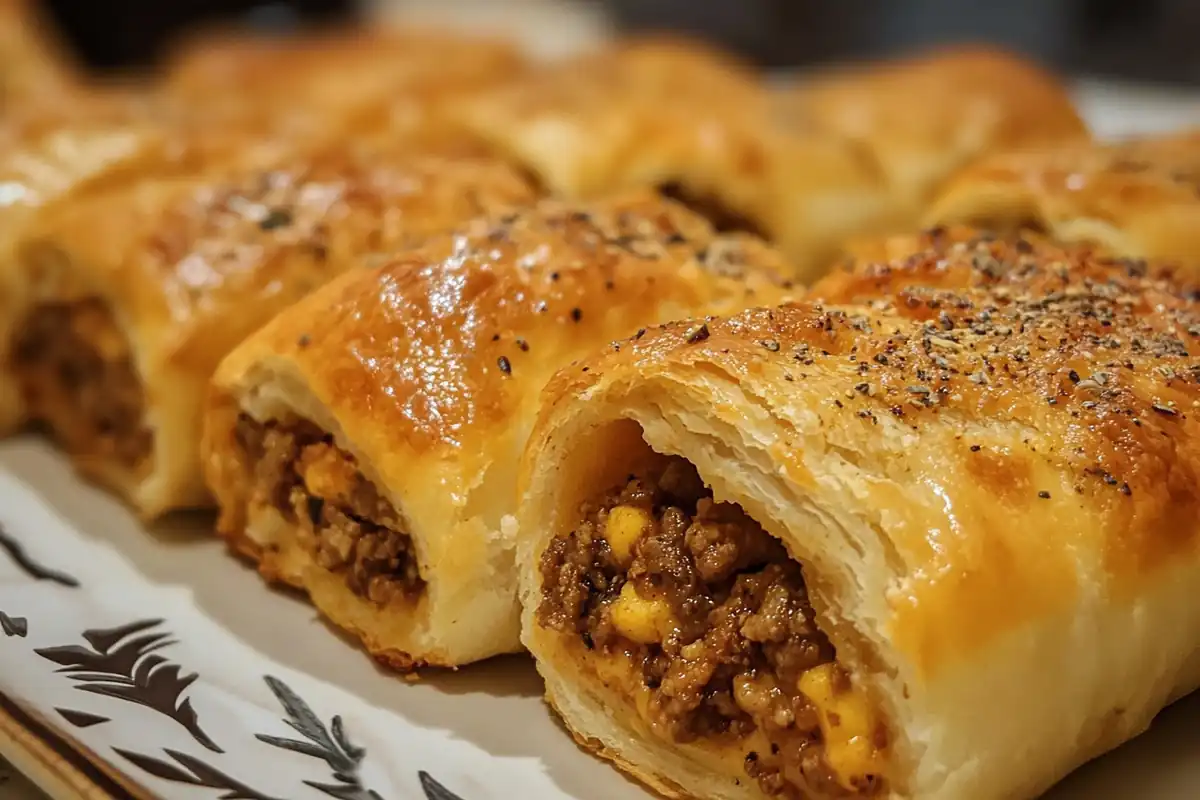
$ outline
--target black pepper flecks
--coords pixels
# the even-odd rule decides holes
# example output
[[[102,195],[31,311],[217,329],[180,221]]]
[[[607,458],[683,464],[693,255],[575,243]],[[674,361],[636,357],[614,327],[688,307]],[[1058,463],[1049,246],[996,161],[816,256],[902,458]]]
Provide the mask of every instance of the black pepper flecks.
[[[298,337],[297,342],[297,346],[301,349],[307,348],[311,343],[311,336],[306,333]]]
[[[515,343],[519,350],[523,352],[528,352],[530,348],[528,343],[525,339],[521,337],[516,337]]]
[[[511,363],[508,358],[504,356],[500,356],[497,360],[498,368],[506,375],[511,375],[512,371]]]
[[[707,323],[703,323],[689,330],[685,338],[686,342],[690,344],[694,344],[706,340],[710,335],[710,331]]]
[[[582,318],[582,309],[578,307],[571,308],[570,314],[572,321],[578,323]]]
[[[264,231],[269,231],[289,226],[293,223],[293,216],[290,210],[283,208],[272,208],[259,223],[259,227]]]

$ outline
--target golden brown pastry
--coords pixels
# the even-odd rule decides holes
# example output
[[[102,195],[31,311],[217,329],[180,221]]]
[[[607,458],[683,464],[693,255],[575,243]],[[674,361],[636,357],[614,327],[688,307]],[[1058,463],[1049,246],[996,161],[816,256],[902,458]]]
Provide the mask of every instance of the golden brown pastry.
[[[208,120],[155,92],[107,89],[73,94],[70,99],[49,101],[12,111],[0,124],[0,313],[0,342],[6,342],[35,293],[37,276],[27,274],[14,255],[19,242],[40,224],[41,217],[96,193],[113,192],[138,180],[152,180],[273,163],[288,153],[316,145],[321,138],[264,134],[264,129]],[[0,433],[8,432],[24,420],[18,384],[7,373],[7,361],[0,357]],[[114,227],[134,233],[115,206],[99,213],[117,217]],[[106,201],[100,200],[96,207],[102,210]]]
[[[219,531],[235,550],[257,561],[264,577],[303,589],[334,624],[361,640],[374,657],[393,667],[456,666],[520,648],[513,552],[516,465],[545,383],[554,370],[583,353],[652,322],[684,315],[738,309],[755,302],[777,302],[786,291],[779,256],[756,239],[716,236],[705,220],[650,194],[581,205],[548,200],[525,212],[483,220],[377,271],[345,275],[276,318],[227,357],[216,375],[207,413],[204,446],[207,477],[220,507]]]
[[[134,178],[168,151],[160,128],[148,117],[141,97],[80,97],[73,105],[40,106],[9,115],[0,125],[0,319],[0,341],[6,341],[32,286],[14,262],[14,246],[44,209],[73,195],[101,189],[108,183]],[[12,378],[0,366],[0,433],[8,432],[22,420],[20,394]]]
[[[863,159],[856,146],[841,139],[774,123],[771,97],[760,77],[723,54],[676,40],[646,39],[622,43],[564,64],[551,64],[521,80],[463,102],[458,112],[473,133],[534,173],[551,191],[570,197],[591,197],[628,187],[656,187],[694,207],[723,229],[755,231],[777,241],[803,277],[823,266],[843,236],[862,230],[888,213],[885,189],[873,164]]]
[[[870,64],[825,74],[783,92],[780,105],[785,120],[855,142],[877,164],[904,219],[913,221],[925,208],[935,190],[957,170],[986,153],[1017,147],[1088,140],[1088,131],[1061,82],[1032,63],[1001,51],[975,47],[948,49],[901,61]]]
[[[393,248],[411,245],[483,212],[532,200],[531,190],[521,176],[494,160],[419,152],[399,143],[392,151],[360,150],[348,145],[290,159],[268,170],[240,170],[144,181],[64,205],[43,220],[21,246],[21,273],[33,288],[5,347],[6,359],[32,419],[45,423],[84,472],[113,488],[147,518],[171,509],[209,503],[198,456],[203,395],[214,368],[232,348],[277,312],[338,274]]]
[[[410,130],[442,123],[443,106],[455,97],[498,84],[523,70],[525,60],[515,46],[503,40],[422,29],[380,30],[335,29],[302,35],[269,37],[209,33],[184,44],[168,67],[166,81],[170,94],[201,105],[207,113],[213,104],[230,116],[256,119],[271,128],[328,130],[334,122],[357,138],[376,128]]]
[[[524,612],[523,638],[546,681],[548,698],[580,742],[670,797],[879,797],[933,800],[1033,798],[1076,766],[1142,732],[1162,706],[1200,686],[1200,607],[1193,601],[1200,567],[1200,339],[1200,310],[1193,287],[1140,262],[1119,261],[1038,241],[928,237],[928,249],[890,263],[857,265],[814,286],[812,301],[715,320],[670,324],[581,360],[551,381],[524,460],[517,552]]]
[[[965,222],[1001,230],[1032,227],[1063,241],[1096,243],[1119,255],[1142,258],[1161,258],[1183,262],[1193,269],[1200,269],[1200,130],[1166,136],[1092,145],[1033,149],[994,155],[961,172],[943,191],[925,217],[928,224]]]
[[[65,49],[49,29],[32,0],[0,0],[0,115],[7,116],[31,105],[63,101],[74,97],[81,84],[78,67],[68,56]]]

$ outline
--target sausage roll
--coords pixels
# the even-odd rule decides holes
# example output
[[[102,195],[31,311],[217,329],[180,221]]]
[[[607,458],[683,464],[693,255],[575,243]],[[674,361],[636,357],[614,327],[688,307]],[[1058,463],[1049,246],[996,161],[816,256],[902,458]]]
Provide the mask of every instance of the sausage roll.
[[[778,255],[750,237],[716,237],[706,222],[671,202],[640,194],[583,206],[547,200],[529,211],[485,219],[375,272],[349,273],[280,315],[226,358],[216,375],[206,418],[204,456],[208,480],[220,507],[218,529],[234,549],[256,561],[264,577],[301,588],[334,624],[358,638],[377,659],[397,669],[460,665],[520,648],[513,550],[516,467],[543,385],[555,369],[592,348],[658,320],[777,301],[786,291]]]
[[[431,124],[430,117],[445,125],[443,109],[453,98],[500,83],[521,71],[525,61],[514,45],[497,39],[417,29],[378,31],[336,29],[315,34],[278,37],[204,35],[183,46],[167,70],[166,84],[171,95],[201,104],[206,110],[214,104],[236,117],[260,117],[272,127],[329,129],[333,121],[357,137],[376,128],[408,130]]]
[[[456,112],[470,131],[533,173],[551,191],[568,197],[585,198],[628,187],[656,187],[705,215],[722,230],[751,230],[777,242],[803,277],[825,263],[841,237],[862,230],[886,213],[884,188],[875,169],[852,144],[819,133],[773,124],[771,97],[760,77],[726,56],[680,41],[649,39],[623,43],[565,64],[552,64],[517,81],[463,101]]]
[[[1093,242],[1127,257],[1174,259],[1200,270],[1200,130],[1170,136],[1082,146],[1046,148],[1000,154],[985,159],[958,175],[933,204],[925,220],[931,224],[963,222],[1004,230],[1026,227],[1042,230],[1059,240]]]
[[[77,65],[70,59],[66,51],[48,29],[33,0],[0,0],[0,115],[7,117],[12,112],[25,106],[66,99],[75,95],[82,83]]]
[[[392,151],[358,150],[348,145],[289,160],[273,168],[144,181],[66,205],[50,215],[21,243],[21,271],[37,288],[5,345],[7,360],[30,416],[49,428],[85,473],[112,487],[147,518],[171,509],[208,504],[198,456],[203,394],[215,367],[229,351],[276,312],[372,254],[411,245],[485,211],[528,202],[533,194],[524,179],[496,160],[410,151],[405,145]]]
[[[1033,797],[1078,765],[1140,733],[1163,706],[1200,685],[1200,524],[1200,310],[1193,287],[1140,261],[1114,260],[1036,240],[926,239],[927,249],[892,262],[860,265],[819,282],[808,301],[711,321],[670,324],[578,362],[551,381],[523,463],[518,541],[524,639],[546,681],[547,696],[580,742],[669,796],[719,799],[877,797],[943,800]]]
[[[72,109],[56,106],[24,111],[6,118],[0,131],[0,207],[4,208],[0,220],[0,341],[7,341],[22,304],[32,290],[28,276],[22,275],[13,257],[16,243],[38,217],[42,210],[71,196],[101,189],[104,185],[140,174],[144,166],[164,151],[159,129],[152,124],[135,98],[80,98]],[[0,363],[0,433],[8,432],[22,420],[20,392]]]
[[[878,167],[904,220],[915,221],[935,190],[958,169],[989,151],[1051,143],[1087,141],[1088,133],[1064,86],[1054,77],[1029,62],[999,51],[975,48],[946,50],[899,62],[868,65],[820,76],[782,93],[780,108],[785,119],[855,142]]]

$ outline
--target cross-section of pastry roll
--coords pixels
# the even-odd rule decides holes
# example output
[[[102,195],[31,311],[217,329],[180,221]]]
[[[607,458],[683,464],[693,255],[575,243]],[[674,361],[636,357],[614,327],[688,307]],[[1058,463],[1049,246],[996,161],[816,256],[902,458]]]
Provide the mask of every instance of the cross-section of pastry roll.
[[[860,65],[814,77],[781,92],[780,107],[783,118],[856,143],[876,164],[903,219],[913,221],[924,211],[934,192],[959,169],[987,153],[1019,147],[1087,141],[1089,135],[1062,82],[1032,63],[1001,51],[977,48],[954,48],[903,60]]]
[[[856,144],[799,126],[776,124],[770,94],[760,76],[720,53],[676,40],[645,39],[622,43],[563,64],[551,64],[498,88],[463,101],[456,111],[470,131],[531,172],[551,191],[569,197],[586,198],[629,187],[656,187],[705,215],[721,229],[754,231],[779,244],[802,277],[823,266],[842,238],[868,228],[889,213],[884,186],[873,163],[863,158]]]
[[[144,181],[55,209],[21,245],[21,272],[39,288],[22,310],[3,351],[31,418],[47,426],[83,471],[115,489],[147,518],[174,508],[208,504],[198,453],[204,391],[219,360],[274,314],[343,271],[362,265],[373,255],[417,243],[478,214],[531,201],[534,197],[526,181],[502,163],[489,159],[414,152],[401,145],[390,151],[360,150],[348,145],[285,161],[273,168]]]
[[[1051,147],[996,154],[961,172],[942,192],[925,217],[928,224],[967,223],[1005,231],[1029,226],[1067,242],[1093,242],[1121,256],[1177,260],[1200,270],[1200,130],[1160,137],[1078,146]]]
[[[376,271],[347,274],[280,315],[226,358],[216,376],[207,414],[204,447],[207,476],[220,508],[219,531],[234,549],[256,560],[264,577],[302,588],[333,623],[357,637],[377,659],[401,670],[426,665],[455,666],[519,648],[513,537],[516,468],[543,386],[554,370],[596,347],[656,321],[776,301],[787,292],[780,256],[750,237],[716,237],[706,221],[655,195],[637,195],[583,205],[548,200],[525,212],[484,219]]]
[[[0,341],[6,341],[33,289],[32,280],[19,269],[15,259],[16,244],[48,207],[142,174],[166,155],[165,138],[142,98],[131,96],[93,96],[76,98],[69,105],[57,102],[8,114],[0,131]],[[20,394],[15,383],[0,365],[0,434],[10,431],[22,421]]]
[[[581,743],[670,796],[716,798],[890,797],[947,800],[1033,797],[1078,765],[1141,732],[1163,706],[1200,685],[1200,607],[1193,600],[1200,569],[1200,371],[1200,310],[1193,288],[1148,267],[1040,242],[983,238],[943,242],[892,263],[856,266],[813,287],[813,301],[703,322],[670,324],[581,360],[551,381],[523,463],[518,558],[524,614],[523,640],[536,658],[551,702]]]

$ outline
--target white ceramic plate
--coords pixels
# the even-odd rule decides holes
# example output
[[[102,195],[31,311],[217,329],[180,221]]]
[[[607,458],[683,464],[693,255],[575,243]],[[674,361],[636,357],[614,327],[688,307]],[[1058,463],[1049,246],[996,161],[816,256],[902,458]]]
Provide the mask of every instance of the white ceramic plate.
[[[225,554],[204,517],[178,519],[147,532],[117,503],[77,480],[63,461],[38,439],[21,438],[0,446],[0,694],[54,735],[100,759],[129,785],[168,800],[234,797],[246,800],[508,800],[512,798],[631,800],[648,797],[642,789],[578,749],[540,701],[541,683],[527,658],[506,658],[410,684],[384,672],[328,627],[299,598],[267,590],[254,572]],[[1074,774],[1051,794],[1052,800],[1169,800],[1200,795],[1200,697],[1193,697],[1164,712],[1147,734]],[[1080,89],[1080,103],[1097,129],[1110,136],[1200,123],[1200,101],[1085,83]],[[20,780],[0,781],[0,799],[26,800],[32,795]],[[0,735],[0,754],[20,763],[28,755],[14,738]],[[45,771],[35,772],[43,787],[64,797],[107,796],[64,793]]]
[[[576,747],[540,701],[540,682],[529,659],[506,658],[410,684],[385,672],[317,619],[310,606],[293,596],[266,590],[255,572],[225,554],[203,517],[177,519],[147,533],[119,504],[77,480],[63,460],[35,437],[0,443],[0,517],[10,552],[0,551],[0,626],[11,635],[0,634],[0,692],[49,726],[74,740],[159,798],[198,800],[238,789],[247,800],[511,800],[515,798],[634,800],[647,797],[643,790]],[[1200,796],[1200,696],[1168,709],[1145,736],[1077,773],[1051,795],[1053,800],[1168,799]],[[203,779],[217,785],[208,789],[187,783]],[[163,662],[138,677],[153,657]],[[286,750],[279,738],[301,742]],[[14,561],[13,542],[24,552]]]

